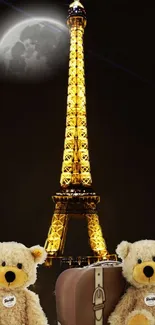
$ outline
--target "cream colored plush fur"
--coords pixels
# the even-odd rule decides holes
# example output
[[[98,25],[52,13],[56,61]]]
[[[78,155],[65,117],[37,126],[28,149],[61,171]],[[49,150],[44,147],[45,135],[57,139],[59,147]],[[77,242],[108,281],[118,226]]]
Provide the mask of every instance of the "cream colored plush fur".
[[[24,245],[14,242],[4,242],[0,244],[0,325],[48,325],[47,319],[41,307],[38,295],[27,289],[28,286],[35,283],[36,279],[36,273],[37,265],[43,263],[46,257],[46,253],[44,249],[38,245],[30,248],[25,247]]]
[[[142,240],[132,244],[125,241],[119,244],[116,251],[119,256],[122,260],[123,274],[124,276],[131,285],[118,304],[115,309],[113,313],[109,316],[108,324],[113,325],[155,325],[155,241],[151,240]]]

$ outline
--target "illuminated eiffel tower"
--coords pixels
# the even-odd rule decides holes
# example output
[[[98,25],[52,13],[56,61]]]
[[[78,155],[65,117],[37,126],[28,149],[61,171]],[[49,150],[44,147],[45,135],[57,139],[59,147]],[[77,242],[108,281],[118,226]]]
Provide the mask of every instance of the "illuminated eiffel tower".
[[[100,201],[100,197],[92,190],[92,179],[90,169],[87,132],[86,109],[85,81],[84,66],[84,58],[83,41],[84,29],[86,25],[86,13],[84,8],[80,1],[75,0],[69,7],[69,15],[67,21],[70,31],[70,47],[69,70],[67,108],[66,126],[62,169],[60,182],[61,186],[60,191],[53,198],[55,205],[55,209],[45,246],[49,258],[55,256],[62,256],[64,251],[68,223],[70,218],[74,217],[79,218],[83,217],[87,219],[88,231],[90,246],[94,254],[106,259],[108,255],[105,241],[103,237],[96,208],[97,203]]]

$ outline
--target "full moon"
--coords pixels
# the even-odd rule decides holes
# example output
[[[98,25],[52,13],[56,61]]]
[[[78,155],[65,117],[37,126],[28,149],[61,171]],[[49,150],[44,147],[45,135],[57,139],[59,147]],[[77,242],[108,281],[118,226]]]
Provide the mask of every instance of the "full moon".
[[[16,80],[40,80],[52,76],[64,61],[68,53],[68,35],[69,35],[67,27],[54,19],[46,18],[33,18],[25,20],[15,25],[7,31],[0,41],[0,70],[4,77]]]

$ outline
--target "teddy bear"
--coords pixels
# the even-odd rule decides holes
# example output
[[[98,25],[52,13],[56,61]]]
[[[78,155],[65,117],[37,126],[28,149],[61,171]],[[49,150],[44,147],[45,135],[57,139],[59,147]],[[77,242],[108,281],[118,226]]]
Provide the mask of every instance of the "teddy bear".
[[[31,291],[26,288],[35,283],[37,276],[37,265],[42,264],[45,260],[47,255],[43,247],[39,246],[40,245],[29,248],[20,243],[12,242],[1,242],[0,245],[0,325],[48,325],[47,319],[41,307],[38,295]]]
[[[123,274],[127,281],[130,285],[126,292],[120,300],[115,309],[110,316],[108,320],[108,324],[113,325],[155,325],[155,240],[142,240],[132,243],[126,241],[122,241],[117,247],[116,252],[122,260],[122,270]]]

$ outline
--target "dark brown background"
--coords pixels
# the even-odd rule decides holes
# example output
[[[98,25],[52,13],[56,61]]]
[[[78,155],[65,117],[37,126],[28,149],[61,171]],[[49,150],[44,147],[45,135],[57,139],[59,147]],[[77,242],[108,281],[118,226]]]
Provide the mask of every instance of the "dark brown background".
[[[115,0],[107,1],[83,0],[87,11],[88,23],[85,33],[85,45],[89,144],[91,165],[94,189],[100,194],[99,216],[105,238],[110,252],[114,252],[116,245],[123,239],[133,241],[145,238],[155,238],[154,224],[155,216],[154,192],[155,176],[155,164],[154,107],[155,103],[154,94],[155,87],[154,72],[154,7],[147,1],[144,6],[140,1]],[[0,134],[0,213],[1,220],[0,235],[0,241],[8,241],[13,240],[21,242],[28,246],[36,244],[44,245],[50,224],[54,206],[50,198],[59,187],[59,183],[63,149],[66,105],[68,62],[66,57],[64,64],[48,82],[30,85],[24,85],[5,83],[1,79],[0,90],[1,105]],[[41,295],[42,303],[49,317],[49,323],[54,325],[54,305],[51,313],[52,295],[56,271],[45,270],[39,275],[38,290]],[[48,8],[48,16],[58,14],[65,23],[69,1],[30,2],[24,0],[11,2],[15,5],[29,12],[37,13],[40,8]],[[9,24],[8,16],[13,19],[25,19],[24,14],[12,8],[4,3],[0,2],[0,29],[2,35]],[[84,239],[79,231],[77,246],[83,255],[86,250],[87,239]],[[70,231],[67,236],[72,246],[74,234]]]

